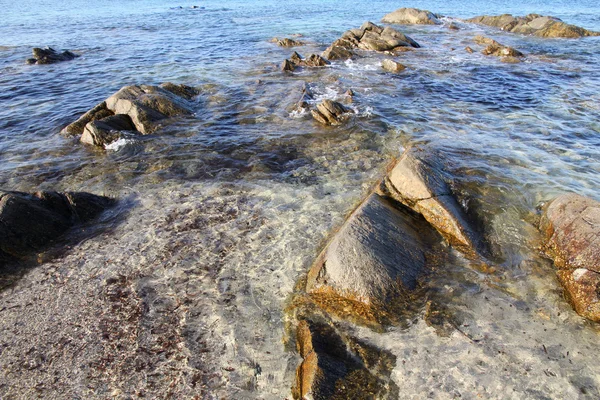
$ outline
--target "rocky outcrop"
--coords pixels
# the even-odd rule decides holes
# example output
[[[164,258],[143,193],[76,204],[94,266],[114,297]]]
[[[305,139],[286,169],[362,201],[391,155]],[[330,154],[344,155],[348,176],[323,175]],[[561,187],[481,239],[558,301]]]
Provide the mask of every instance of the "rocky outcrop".
[[[393,198],[420,214],[452,245],[467,255],[473,255],[485,253],[483,242],[471,224],[467,215],[454,196],[451,189],[443,178],[442,168],[435,163],[434,159],[424,151],[414,148],[408,148],[398,162],[385,179],[386,186]]]
[[[311,110],[311,113],[314,119],[324,125],[339,125],[343,123],[348,118],[350,110],[341,103],[327,99],[317,105],[316,109]]]
[[[370,22],[366,22],[359,28],[346,31],[341,38],[335,41],[324,51],[322,55],[329,60],[342,59],[348,59],[354,57],[356,49],[372,51],[396,51],[403,48],[418,48],[421,46],[411,38],[396,30],[390,27],[382,27]]]
[[[517,63],[519,57],[524,57],[523,53],[511,47],[503,45],[496,41],[492,39],[478,35],[473,40],[478,44],[487,46],[482,50],[482,54],[487,55],[492,55],[498,57],[517,59]]]
[[[155,132],[166,119],[177,116],[191,114],[193,108],[190,101],[198,94],[197,90],[189,86],[166,83],[159,86],[142,85],[128,86],[124,87],[104,101],[87,112],[76,121],[63,129],[62,133],[70,136],[81,135],[81,142],[101,146],[115,140],[121,136],[121,132],[127,131],[143,135]]]
[[[377,193],[373,193],[356,209],[326,247],[308,273],[306,288],[308,293],[322,293],[330,296],[344,298],[375,306],[387,304],[391,299],[401,298],[403,294],[416,288],[418,278],[425,270],[427,263],[426,249],[433,249],[436,235],[431,235],[426,222],[416,215],[398,208],[392,203]]]
[[[298,323],[296,337],[296,348],[303,360],[297,369],[295,385],[292,389],[292,394],[295,399],[386,399],[398,398],[398,390],[389,377],[397,358],[393,355],[375,348],[354,338],[341,333],[327,323],[313,319],[303,319]],[[377,376],[388,377],[387,381],[383,379]]]
[[[68,192],[64,193],[50,192],[38,192],[34,194],[15,192],[0,191],[0,252],[16,258],[23,258],[30,254],[41,250],[58,238],[74,225],[91,221],[107,208],[115,204],[114,199],[83,192]]]
[[[600,32],[589,31],[583,28],[565,23],[558,18],[549,16],[543,16],[536,14],[530,14],[524,17],[515,17],[509,14],[494,16],[479,16],[466,20],[469,22],[498,28],[508,32],[546,37],[578,38],[588,36],[599,36]]]
[[[279,46],[284,47],[293,47],[300,46],[304,45],[304,43],[293,39],[287,38],[274,38],[270,41],[274,43],[275,43]]]
[[[27,64],[51,64],[59,62],[72,60],[80,56],[67,50],[61,53],[49,47],[45,48],[32,48],[33,57],[26,60]]]
[[[438,16],[429,11],[412,8],[400,8],[384,16],[381,22],[393,24],[417,24],[434,25],[441,24],[441,22],[438,18]]]
[[[296,68],[301,67],[322,67],[326,66],[331,63],[319,55],[313,54],[309,55],[307,58],[303,58],[298,52],[294,52],[290,58],[285,60],[282,65],[282,70],[288,72],[293,72]]]
[[[382,62],[382,68],[389,72],[393,73],[397,73],[402,71],[406,69],[406,67],[402,64],[390,59],[384,59]]]
[[[545,247],[548,253],[554,260],[559,280],[564,287],[566,296],[578,313],[586,318],[595,321],[600,321],[600,202],[575,194],[566,194],[558,197],[544,206],[540,224],[540,230],[545,240]]]

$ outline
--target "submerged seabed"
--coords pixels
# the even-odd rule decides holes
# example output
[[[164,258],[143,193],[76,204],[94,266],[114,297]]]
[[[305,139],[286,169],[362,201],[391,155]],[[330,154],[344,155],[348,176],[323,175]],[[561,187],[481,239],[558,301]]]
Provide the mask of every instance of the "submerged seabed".
[[[600,394],[598,328],[577,316],[564,299],[550,262],[539,255],[535,207],[558,194],[569,190],[600,200],[600,87],[598,38],[555,40],[517,36],[457,22],[461,30],[452,32],[444,26],[413,26],[400,28],[424,47],[397,57],[408,69],[397,77],[381,70],[382,54],[289,75],[279,72],[279,63],[293,52],[268,42],[271,37],[300,33],[308,44],[295,50],[304,55],[321,51],[344,31],[370,19],[375,22],[400,5],[382,1],[348,10],[341,2],[276,5],[265,1],[252,5],[208,1],[198,5],[205,9],[171,9],[175,4],[144,2],[133,11],[114,4],[101,4],[88,15],[77,2],[59,6],[48,2],[31,9],[24,3],[9,9],[0,44],[0,188],[14,190],[83,190],[122,198],[121,206],[83,241],[41,257],[45,262],[19,277],[0,293],[0,398],[181,398],[288,399],[299,358],[285,341],[285,309],[298,281],[312,263],[326,239],[383,174],[387,164],[407,146],[428,144],[437,149],[461,201],[484,219],[487,237],[503,260],[494,270],[482,270],[459,256],[430,278],[433,296],[444,305],[452,328],[446,337],[424,322],[422,309],[409,317],[406,324],[377,332],[356,325],[345,329],[397,356],[392,376],[403,398],[598,398]],[[179,121],[160,134],[139,138],[105,151],[94,150],[59,135],[59,129],[124,85],[168,81],[201,87],[195,119]],[[321,98],[343,99],[347,88],[356,92],[353,119],[343,127],[325,128],[292,110],[304,82]],[[586,2],[559,9],[502,9],[503,4],[472,6],[448,2],[413,5],[464,18],[482,13],[549,13],[598,31],[600,21]],[[484,34],[527,53],[527,62],[506,65],[495,58],[464,52],[475,34]],[[78,51],[83,57],[71,62],[47,66],[25,66],[31,47],[46,45]]]

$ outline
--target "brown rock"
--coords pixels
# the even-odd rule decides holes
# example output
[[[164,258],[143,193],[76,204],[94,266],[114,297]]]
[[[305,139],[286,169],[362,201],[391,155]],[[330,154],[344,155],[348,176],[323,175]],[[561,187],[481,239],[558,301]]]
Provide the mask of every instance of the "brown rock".
[[[508,32],[523,34],[530,34],[541,37],[551,37],[578,38],[588,36],[599,36],[600,32],[593,32],[573,25],[567,24],[555,17],[547,16],[543,16],[536,14],[530,14],[524,17],[513,17],[510,13],[497,16],[480,16],[469,19],[468,22],[490,26],[498,28]]]
[[[316,120],[324,125],[339,125],[345,121],[350,110],[340,103],[327,99],[317,105],[317,110],[311,110],[312,115]]]
[[[406,67],[402,64],[392,60],[388,59],[384,59],[382,62],[382,67],[386,70],[393,73],[397,73],[402,71],[406,69]]]
[[[102,147],[118,139],[121,135],[121,131],[136,131],[135,127],[128,115],[119,114],[99,120],[93,121],[87,124],[81,137],[80,141],[84,143]]]
[[[274,42],[279,46],[284,47],[293,47],[300,46],[304,45],[304,43],[299,41],[288,38],[278,39],[280,38],[274,38]]]
[[[91,109],[82,116],[76,121],[70,124],[62,129],[61,133],[68,136],[72,136],[81,135],[85,127],[89,122],[102,119],[115,114],[106,107],[106,102],[102,102]]]
[[[491,55],[499,57],[511,57],[505,62],[514,62],[513,59],[517,57],[522,57],[525,55],[523,53],[511,47],[503,45],[493,39],[477,35],[474,39],[475,42],[482,45],[487,45],[487,47],[482,50],[482,54],[487,55]]]
[[[465,48],[465,52],[466,51],[471,54],[474,52],[472,48],[468,46]]]
[[[429,11],[412,8],[400,8],[391,13],[388,14],[383,17],[382,22],[386,23],[397,24],[421,24],[432,25],[441,24],[437,16]]]
[[[567,296],[579,314],[594,321],[600,321],[600,301],[598,297],[600,293],[600,222],[600,203],[594,200],[574,194],[564,194],[545,205],[540,223],[540,230],[545,240],[545,246],[548,253],[553,257],[555,266],[559,269],[558,273],[559,279],[565,288]]]
[[[385,181],[388,189],[394,198],[420,214],[443,236],[447,239],[449,243],[468,255],[474,255],[483,252],[482,242],[472,227],[466,214],[453,195],[451,189],[446,183],[441,173],[442,168],[436,165],[430,156],[414,148],[406,150],[396,165],[388,175]]]
[[[344,47],[333,44],[327,48],[322,54],[323,57],[329,60],[337,60],[339,59],[344,60],[352,58],[355,54],[353,52]]]
[[[287,59],[283,61],[281,68],[282,71],[287,72],[293,72],[295,69],[295,64],[291,61],[288,59]]]

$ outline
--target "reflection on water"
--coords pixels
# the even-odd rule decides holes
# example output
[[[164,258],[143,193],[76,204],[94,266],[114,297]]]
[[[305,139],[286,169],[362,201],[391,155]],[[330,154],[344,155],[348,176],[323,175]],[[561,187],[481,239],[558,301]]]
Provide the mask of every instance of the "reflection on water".
[[[598,393],[596,329],[578,318],[562,298],[550,264],[536,253],[536,205],[561,192],[572,191],[599,199],[600,180],[600,77],[597,72],[600,39],[569,41],[523,37],[463,24],[457,33],[442,27],[413,26],[402,29],[424,47],[396,57],[409,68],[394,77],[381,69],[381,53],[289,75],[279,71],[279,64],[292,53],[267,41],[300,32],[308,45],[295,49],[303,55],[318,52],[347,29],[372,18],[375,22],[398,6],[382,0],[347,12],[339,2],[303,2],[301,19],[294,3],[276,9],[269,0],[255,4],[202,2],[203,10],[170,7],[150,0],[135,8],[103,3],[94,16],[49,2],[31,10],[21,4],[8,15],[0,55],[0,188],[12,190],[82,190],[136,200],[126,219],[112,229],[67,250],[67,254],[30,271],[15,288],[0,294],[1,307],[34,305],[29,317],[41,320],[38,325],[27,324],[9,335],[23,337],[22,346],[38,347],[39,326],[68,335],[89,363],[71,362],[59,354],[48,368],[71,397],[84,396],[88,383],[99,397],[143,387],[151,394],[170,386],[183,396],[203,393],[208,398],[280,398],[288,396],[298,357],[283,348],[285,309],[297,279],[307,270],[327,237],[383,173],[384,167],[408,145],[428,144],[437,150],[461,202],[485,221],[484,231],[502,261],[491,271],[483,271],[458,255],[429,284],[433,301],[452,316],[452,335],[442,338],[419,317],[410,328],[378,333],[359,327],[351,327],[360,338],[391,351],[399,360],[391,376],[407,398],[432,391],[434,397],[501,398],[512,389],[519,398],[592,396]],[[179,120],[156,135],[137,137],[113,149],[94,149],[58,134],[61,128],[124,85],[169,81],[200,87],[195,117]],[[306,115],[290,115],[306,81],[317,101],[326,98],[344,100],[346,89],[354,90],[353,117],[346,126],[323,128]],[[526,62],[512,65],[480,54],[472,38],[482,32],[526,53]],[[469,16],[479,13],[530,12],[529,6],[490,4],[468,7],[459,2],[431,2],[425,8],[450,15]],[[24,65],[31,47],[45,45],[71,49],[83,55],[75,61],[47,66]],[[594,30],[600,27],[587,2],[574,7],[556,6],[555,13]],[[32,368],[16,393],[28,398],[45,372]],[[112,383],[109,376],[135,364],[127,383]],[[101,324],[124,324],[123,337],[115,338]],[[116,291],[122,294],[118,320],[105,311],[114,305]],[[66,324],[77,315],[88,336],[78,334],[74,325]],[[45,346],[56,349],[61,338],[45,338]],[[4,348],[3,358],[16,357],[18,348]],[[9,381],[23,372],[13,365],[7,375]],[[44,19],[38,13],[50,4],[55,9]],[[16,323],[16,316],[6,314],[3,324]],[[534,11],[550,13],[551,2]],[[156,349],[165,345],[168,357]]]

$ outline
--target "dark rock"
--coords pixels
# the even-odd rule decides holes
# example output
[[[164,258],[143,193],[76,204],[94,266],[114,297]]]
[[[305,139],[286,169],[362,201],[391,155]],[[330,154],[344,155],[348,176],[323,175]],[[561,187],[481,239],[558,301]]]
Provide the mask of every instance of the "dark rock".
[[[388,59],[384,59],[382,62],[382,67],[386,70],[393,73],[397,73],[402,71],[406,69],[406,67],[402,64],[392,60]]]
[[[116,140],[121,136],[120,132],[125,131],[136,131],[135,127],[131,119],[128,115],[120,114],[107,117],[103,119],[93,121],[87,124],[80,139],[81,142],[102,147]]]
[[[378,35],[382,33],[383,29],[383,28],[369,21],[366,22],[358,29],[363,32],[363,36],[367,31],[372,32]]]
[[[106,197],[80,192],[68,192],[64,193],[50,192],[40,192],[33,194],[0,191],[0,251],[17,258],[22,258],[32,253],[39,251],[62,235],[70,228],[77,224],[88,222],[95,218],[103,211],[114,204],[115,200]]]
[[[281,68],[282,71],[287,72],[293,72],[295,69],[295,64],[291,61],[288,59],[287,59],[283,61]]]
[[[327,48],[322,54],[323,57],[329,60],[337,60],[339,59],[344,60],[352,58],[355,54],[353,52],[345,47],[338,45],[333,44]]]
[[[311,110],[313,117],[319,122],[325,125],[339,125],[345,121],[350,110],[340,103],[327,99],[317,105],[317,110]]]
[[[388,379],[396,361],[396,357],[389,353],[362,342],[354,338],[341,333],[327,323],[306,318],[298,323],[296,337],[296,344],[297,350],[303,360],[296,372],[296,381],[292,390],[293,398],[298,399],[375,399],[398,398],[397,387]],[[375,371],[383,377],[378,377],[371,371]]]
[[[112,115],[114,115],[114,113],[106,107],[106,102],[102,102],[91,109],[82,116],[76,121],[70,124],[63,129],[61,133],[68,136],[72,136],[81,135],[83,132],[85,127],[89,122],[102,119]]]
[[[164,83],[159,86],[175,95],[188,100],[192,100],[201,93],[199,90],[193,87],[186,85],[180,84],[176,84],[169,82]]]
[[[45,48],[32,48],[33,58],[27,59],[27,64],[50,64],[59,62],[72,60],[80,56],[67,50],[61,53],[49,47]]]
[[[306,58],[302,58],[302,56],[295,51],[290,58],[285,60],[282,65],[282,70],[292,72],[298,67],[322,67],[326,66],[331,63],[319,55],[313,54]]]
[[[401,8],[388,14],[383,17],[382,22],[386,23],[397,24],[421,24],[432,25],[441,24],[437,16],[429,11],[412,8]]]
[[[409,148],[404,153],[396,165],[385,179],[386,185],[391,194],[395,199],[404,204],[423,216],[449,243],[468,255],[473,255],[484,253],[483,242],[469,222],[469,219],[463,209],[454,197],[450,188],[445,181],[441,173],[442,168],[435,164],[434,157],[415,148]]]
[[[547,16],[543,16],[536,14],[530,14],[524,17],[515,17],[509,14],[505,14],[497,16],[479,16],[466,20],[468,22],[495,27],[508,32],[546,37],[578,38],[588,36],[599,36],[600,32],[589,31],[583,28],[568,24],[555,17]]]
[[[459,27],[456,23],[452,22],[447,26],[449,30],[457,31],[461,29]]]
[[[584,317],[594,321],[600,321],[600,202],[575,194],[564,194],[545,205],[540,223],[540,230],[545,240],[545,247],[548,253],[554,260],[559,280],[566,290],[565,294],[577,312]]]

